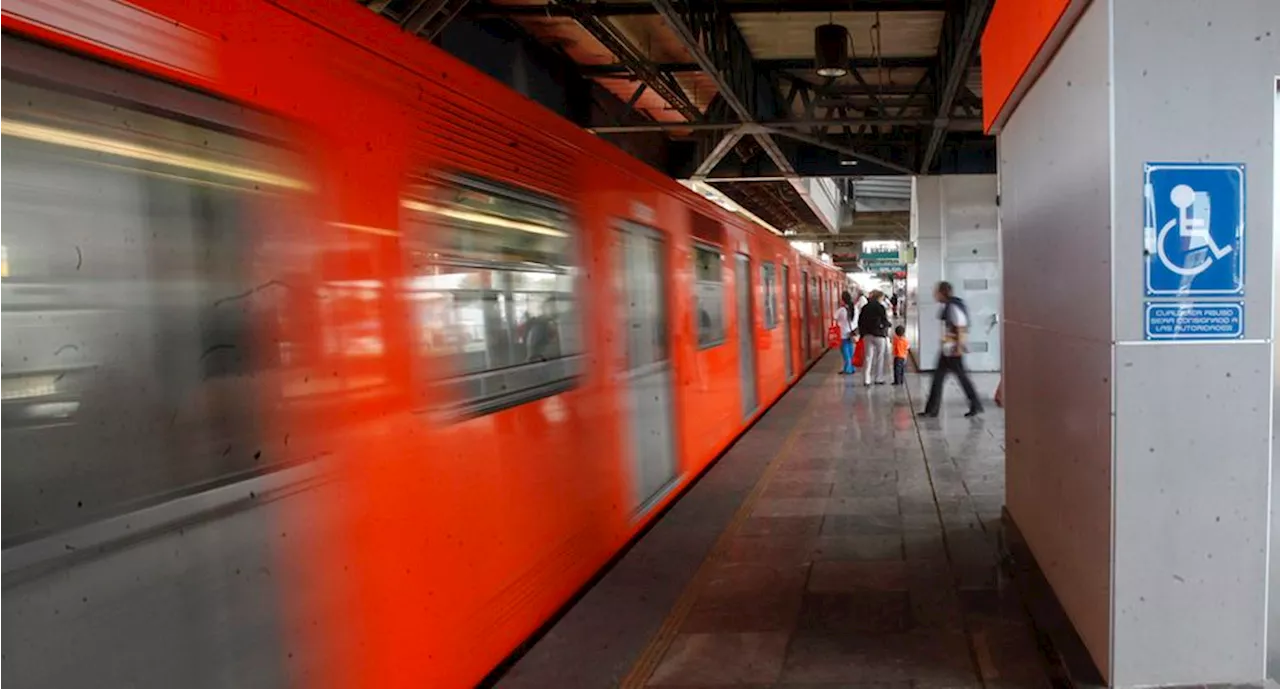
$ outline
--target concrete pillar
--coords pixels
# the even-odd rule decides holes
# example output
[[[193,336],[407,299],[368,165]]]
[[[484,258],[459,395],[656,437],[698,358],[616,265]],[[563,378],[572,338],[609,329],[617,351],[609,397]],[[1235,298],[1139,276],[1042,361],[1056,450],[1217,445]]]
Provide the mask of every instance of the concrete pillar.
[[[995,371],[1000,369],[1000,268],[996,176],[992,175],[949,175],[914,177],[910,234],[917,250],[916,263],[908,268],[908,292],[914,292],[913,311],[909,311],[909,334],[921,366],[927,370],[935,366],[941,337],[941,327],[937,317],[939,305],[934,298],[933,289],[939,280],[952,281],[958,295],[968,303],[974,322],[970,337],[975,350],[968,358],[968,364],[975,370]]]
[[[1001,208],[1006,295],[1007,507],[1101,674],[1115,687],[1262,682],[1266,672],[1270,485],[1272,454],[1276,78],[1280,73],[1280,4],[1271,0],[1096,0],[1079,12],[1060,46],[1021,94],[999,133]],[[1150,306],[1190,297],[1148,295],[1148,264],[1161,271],[1155,231],[1146,231],[1145,171],[1150,163],[1242,163],[1244,174],[1243,294],[1198,299],[1241,303],[1243,330],[1238,339],[1173,342],[1153,339],[1146,325]],[[1235,214],[1230,194],[1214,189],[1210,216]],[[1188,253],[1179,268],[1197,267],[1209,252]],[[1159,226],[1172,205],[1154,192]],[[1174,237],[1167,245],[1181,251],[1195,239]],[[1204,217],[1198,204],[1188,212]]]

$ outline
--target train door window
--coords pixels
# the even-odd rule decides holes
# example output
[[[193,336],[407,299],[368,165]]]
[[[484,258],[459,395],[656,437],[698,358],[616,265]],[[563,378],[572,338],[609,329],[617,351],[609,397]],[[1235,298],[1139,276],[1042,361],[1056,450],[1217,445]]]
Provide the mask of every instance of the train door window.
[[[773,262],[762,262],[761,267],[761,280],[763,288],[763,307],[764,325],[766,329],[773,329],[778,325],[777,302],[777,280],[776,267]]]
[[[441,177],[419,186],[403,202],[409,265],[406,292],[415,323],[419,377],[437,406],[452,414],[471,415],[489,413],[571,389],[581,372],[582,337],[576,283],[578,274],[573,226],[568,211],[556,200],[480,178]]]
[[[812,282],[809,277],[808,271],[802,270],[801,279],[799,285],[799,289],[801,293],[800,306],[801,343],[803,359],[807,361],[810,357],[811,342],[810,333],[810,303],[815,297],[811,291]]]
[[[750,258],[745,254],[736,254],[735,259],[736,266],[735,279],[739,350],[739,357],[743,413],[743,418],[749,418],[757,406],[756,374],[754,324]]]
[[[724,292],[722,265],[722,255],[719,249],[706,244],[694,243],[694,272],[695,280],[694,299],[695,323],[699,348],[708,348],[725,343]]]
[[[791,317],[790,268],[784,261],[781,266],[782,317],[784,333],[783,338],[783,349],[786,378],[789,382],[793,375],[792,330]]]
[[[278,364],[278,354],[256,346],[255,327],[271,315],[287,288],[261,275],[267,268],[257,249],[264,233],[260,218],[281,216],[291,194],[306,186],[281,171],[289,152],[239,119],[247,111],[192,92],[6,37],[3,115],[3,235],[6,264],[2,286],[4,340],[3,411],[3,532],[6,543],[162,501],[269,468],[275,458],[262,452],[255,402],[263,388],[252,377]]]
[[[815,277],[810,278],[810,292],[813,296],[810,300],[810,314],[812,318],[812,322],[816,324],[821,322],[822,298],[819,288],[819,280]]]

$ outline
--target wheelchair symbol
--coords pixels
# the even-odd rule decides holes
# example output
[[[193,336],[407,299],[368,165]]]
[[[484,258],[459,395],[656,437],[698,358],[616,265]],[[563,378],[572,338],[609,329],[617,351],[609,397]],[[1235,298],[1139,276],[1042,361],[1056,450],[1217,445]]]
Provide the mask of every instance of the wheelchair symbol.
[[[1190,277],[1198,275],[1210,267],[1214,261],[1223,258],[1232,252],[1233,246],[1219,247],[1210,233],[1208,220],[1209,210],[1209,194],[1202,192],[1198,192],[1188,185],[1179,184],[1170,191],[1170,200],[1178,210],[1178,217],[1170,220],[1162,227],[1157,236],[1157,253],[1164,266],[1173,273],[1183,276]],[[1166,240],[1169,232],[1177,225],[1180,237],[1187,241],[1188,257],[1192,256],[1191,251],[1207,247],[1212,256],[1201,254],[1204,260],[1192,266],[1178,265],[1171,260],[1166,251]]]

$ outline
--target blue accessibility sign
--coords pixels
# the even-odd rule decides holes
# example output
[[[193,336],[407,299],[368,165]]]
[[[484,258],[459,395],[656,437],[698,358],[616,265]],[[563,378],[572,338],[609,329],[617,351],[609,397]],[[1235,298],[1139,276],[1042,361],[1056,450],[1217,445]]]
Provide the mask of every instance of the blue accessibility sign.
[[[1203,163],[1147,163],[1144,167],[1145,222],[1144,239],[1146,296],[1238,296],[1244,294],[1245,190],[1245,169],[1243,164]]]
[[[1241,339],[1244,333],[1243,301],[1185,301],[1181,302],[1147,302],[1145,310],[1145,340],[1218,340]]]

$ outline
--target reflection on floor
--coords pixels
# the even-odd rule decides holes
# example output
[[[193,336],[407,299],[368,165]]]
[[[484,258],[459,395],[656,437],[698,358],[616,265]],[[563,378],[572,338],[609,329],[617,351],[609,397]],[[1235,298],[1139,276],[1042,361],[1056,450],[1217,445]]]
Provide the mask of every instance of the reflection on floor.
[[[981,419],[964,419],[964,395],[949,386],[941,419],[916,421],[929,376],[911,376],[907,387],[863,387],[860,376],[839,376],[833,356],[826,358],[787,396],[503,679],[502,686],[714,687],[719,686],[908,689],[1049,687],[1048,675],[1029,623],[1011,588],[1001,581],[996,564],[996,536],[1003,497],[1003,417],[993,404]],[[995,376],[977,376],[978,387],[989,399]]]

